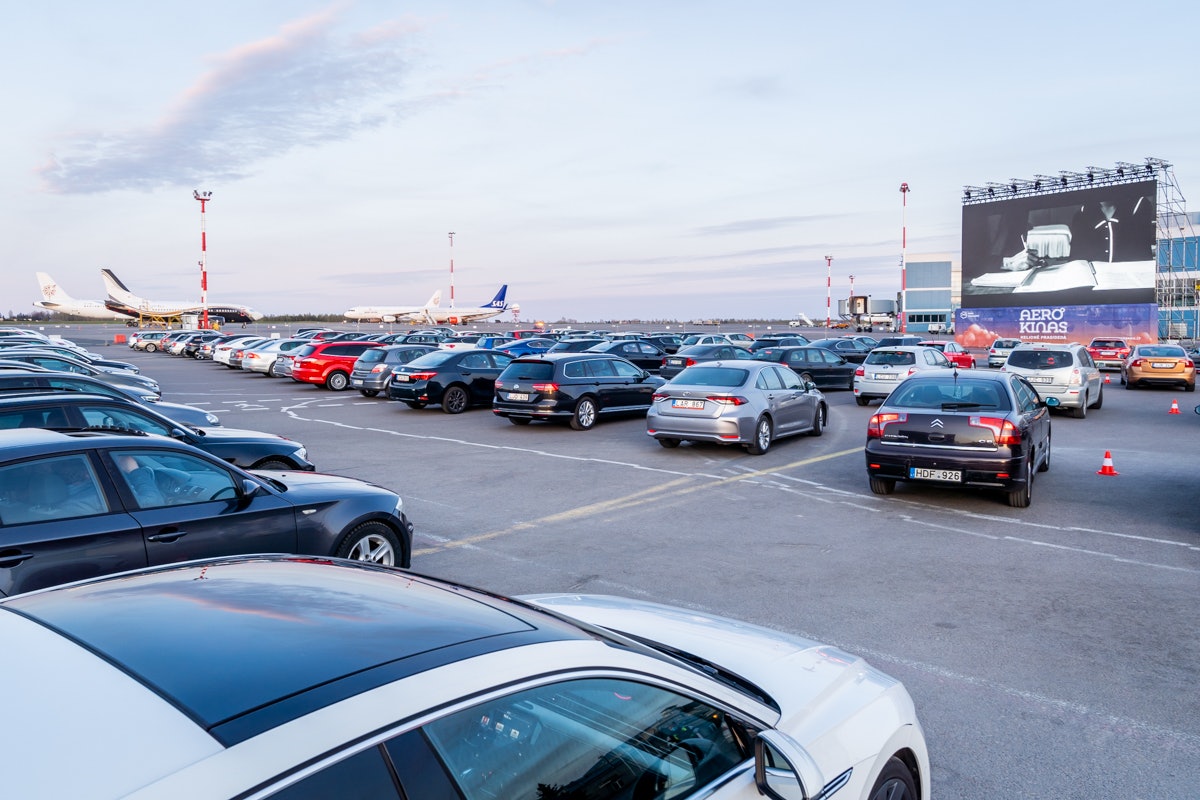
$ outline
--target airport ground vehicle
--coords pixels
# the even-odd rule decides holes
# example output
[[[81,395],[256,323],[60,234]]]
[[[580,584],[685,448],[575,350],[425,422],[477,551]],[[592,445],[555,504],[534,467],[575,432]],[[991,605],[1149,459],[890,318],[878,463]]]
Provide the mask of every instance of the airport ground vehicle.
[[[493,413],[519,426],[535,420],[567,420],[574,430],[590,430],[601,417],[631,413],[644,413],[651,404],[653,395],[665,381],[619,356],[590,350],[578,353],[549,353],[515,359],[505,367],[496,380]]]
[[[924,738],[911,697],[900,682],[836,647],[708,614],[611,596],[543,595],[513,599],[408,572],[336,559],[248,555],[146,570],[0,601],[0,632],[8,675],[26,688],[9,699],[0,746],[23,767],[7,780],[13,797],[130,798],[369,797],[378,800],[425,797],[461,798],[608,797],[749,800],[767,792],[776,797],[930,800],[930,765]],[[63,769],[56,760],[65,746],[74,753],[74,769]]]

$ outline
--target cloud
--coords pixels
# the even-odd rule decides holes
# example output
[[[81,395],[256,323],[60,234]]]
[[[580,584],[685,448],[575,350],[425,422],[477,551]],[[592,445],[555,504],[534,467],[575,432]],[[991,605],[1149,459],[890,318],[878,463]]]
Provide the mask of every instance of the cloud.
[[[810,222],[830,221],[848,216],[847,214],[817,214],[819,215],[791,216],[753,219],[736,221],[719,225],[702,227],[695,230],[693,235],[704,236],[719,236],[780,229]]]
[[[63,194],[85,194],[115,190],[148,191],[171,186],[193,186],[212,181],[231,181],[251,175],[256,164],[296,149],[349,139],[359,132],[389,123],[395,119],[398,96],[407,71],[402,45],[416,27],[413,23],[393,22],[341,38],[334,33],[335,8],[284,25],[276,35],[235,48],[212,59],[213,66],[156,123],[144,129],[116,133],[92,132],[75,135],[39,171],[48,191]]]

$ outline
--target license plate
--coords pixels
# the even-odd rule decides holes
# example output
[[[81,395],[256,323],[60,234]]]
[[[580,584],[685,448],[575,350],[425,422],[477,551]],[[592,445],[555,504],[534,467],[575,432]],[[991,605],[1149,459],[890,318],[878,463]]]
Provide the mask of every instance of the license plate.
[[[1114,356],[1116,355],[1116,351],[1106,350],[1105,351],[1101,351],[1101,355],[1104,356]]]
[[[363,380],[361,379],[352,379],[351,384],[354,386],[362,386],[363,384]]]
[[[508,395],[508,400],[513,401],[529,401],[529,394],[523,393],[510,392]]]
[[[910,479],[956,482],[962,482],[961,471],[956,470],[918,468],[910,468],[909,475]]]
[[[394,380],[402,382],[410,382],[410,376],[402,373],[394,375]]]
[[[1044,384],[1049,384],[1053,382],[1053,378],[1048,376],[1034,376],[1029,378],[1031,383]]]
[[[672,408],[697,409],[704,409],[704,401],[700,400],[674,399],[672,402]]]
[[[1169,369],[1175,367],[1174,363],[1164,362],[1152,362],[1150,367],[1157,369]]]
[[[680,366],[684,363],[682,359],[668,359],[666,363],[670,366]]]
[[[876,380],[885,381],[894,381],[897,377],[896,373],[876,373],[872,375],[872,379]]]

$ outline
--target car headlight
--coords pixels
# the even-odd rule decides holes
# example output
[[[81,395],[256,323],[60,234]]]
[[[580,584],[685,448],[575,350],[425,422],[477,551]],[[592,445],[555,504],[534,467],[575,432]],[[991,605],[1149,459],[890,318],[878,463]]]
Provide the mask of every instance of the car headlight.
[[[294,452],[295,457],[302,460],[307,461],[307,451],[305,447],[301,446],[296,450]]]
[[[397,495],[394,511],[394,515],[398,517],[403,517],[403,501],[401,497]]]
[[[219,418],[215,415],[210,413],[206,413],[206,420],[209,425],[219,425]]]

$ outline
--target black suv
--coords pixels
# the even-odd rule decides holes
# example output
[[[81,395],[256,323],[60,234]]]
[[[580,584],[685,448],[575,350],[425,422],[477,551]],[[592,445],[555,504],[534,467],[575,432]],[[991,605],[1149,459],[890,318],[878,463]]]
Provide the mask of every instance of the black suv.
[[[407,568],[411,559],[412,528],[397,493],[351,478],[295,472],[250,474],[181,442],[156,436],[74,434],[30,429],[0,431],[0,597],[124,570],[214,556],[272,552],[345,557]]]
[[[496,379],[492,413],[509,419],[512,424],[523,425],[535,420],[567,419],[574,430],[586,430],[593,427],[599,415],[646,411],[653,402],[653,393],[666,382],[622,358],[604,353],[548,353],[514,359]]]
[[[163,435],[191,445],[242,468],[313,471],[315,467],[307,458],[306,450],[300,443],[273,434],[219,427],[199,428],[183,425],[145,406],[115,398],[84,394],[43,394],[0,398],[0,430],[22,428],[43,428],[62,431],[98,431]]]

